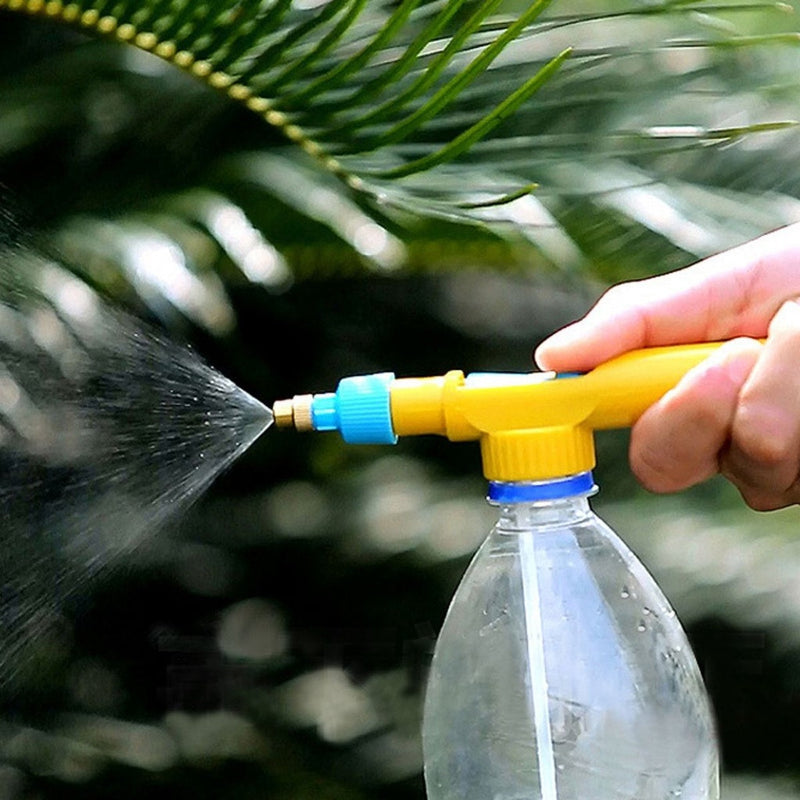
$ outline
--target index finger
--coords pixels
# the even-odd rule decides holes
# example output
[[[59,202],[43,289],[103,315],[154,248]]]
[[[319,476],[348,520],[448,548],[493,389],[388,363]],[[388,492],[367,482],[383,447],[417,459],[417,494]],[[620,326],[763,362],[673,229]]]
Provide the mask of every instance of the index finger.
[[[644,347],[722,340],[742,336],[757,338],[765,335],[770,321],[784,302],[800,293],[800,223],[778,230],[675,272],[613,287],[603,296],[584,318],[554,334],[536,349],[535,359],[540,368],[559,371],[585,371],[623,352]]]

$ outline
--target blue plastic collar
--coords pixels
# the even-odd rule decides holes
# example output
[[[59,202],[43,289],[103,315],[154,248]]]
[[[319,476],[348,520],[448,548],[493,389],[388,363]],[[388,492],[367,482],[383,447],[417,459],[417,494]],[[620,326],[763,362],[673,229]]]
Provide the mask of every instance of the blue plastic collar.
[[[596,490],[591,470],[568,477],[544,481],[522,482],[489,482],[488,499],[492,502],[500,503],[531,502],[561,499],[577,496],[587,496],[593,494]]]
[[[395,444],[397,440],[392,424],[390,402],[390,386],[395,377],[393,373],[382,373],[370,375],[349,377],[341,380],[335,394],[320,394],[313,397],[311,408],[313,430],[324,431],[338,430],[346,442],[356,444]]]

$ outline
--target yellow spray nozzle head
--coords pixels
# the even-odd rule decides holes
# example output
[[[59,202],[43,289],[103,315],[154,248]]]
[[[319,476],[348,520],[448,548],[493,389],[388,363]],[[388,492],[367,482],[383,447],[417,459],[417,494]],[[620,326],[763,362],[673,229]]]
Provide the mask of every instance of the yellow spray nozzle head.
[[[396,379],[391,373],[342,379],[335,394],[303,395],[274,404],[276,425],[304,430],[339,430],[346,441],[357,443],[392,443],[400,435],[439,434],[453,441],[480,440],[485,477],[493,481],[521,481],[548,480],[591,470],[595,464],[593,430],[631,426],[638,416],[680,380],[683,374],[706,358],[720,343],[642,349],[625,354],[581,375],[483,373],[467,376],[456,370],[439,377]]]
[[[582,422],[589,408],[586,402],[579,402],[580,393],[570,392],[571,398],[558,397],[565,394],[555,383],[568,380],[551,373],[479,373],[466,376],[454,370],[439,378],[403,379],[395,381],[391,394],[392,416],[397,434],[438,433],[453,441],[480,440],[484,476],[493,481],[541,480],[591,470],[595,462],[592,432]]]

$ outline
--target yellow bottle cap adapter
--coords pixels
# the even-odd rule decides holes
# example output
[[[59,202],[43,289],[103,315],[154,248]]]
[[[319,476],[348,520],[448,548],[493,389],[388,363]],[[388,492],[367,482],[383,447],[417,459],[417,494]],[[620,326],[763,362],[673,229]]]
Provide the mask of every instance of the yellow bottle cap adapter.
[[[529,481],[548,480],[585,472],[595,467],[593,430],[628,427],[651,405],[673,387],[688,370],[703,361],[720,343],[697,344],[630,351],[582,375],[487,373],[465,375],[458,370],[436,377],[396,379],[392,373],[344,378],[334,394],[302,395],[274,404],[276,426],[305,430],[338,430],[346,441],[354,443],[394,443],[399,435],[439,434],[453,441],[480,440],[484,475],[491,481]]]

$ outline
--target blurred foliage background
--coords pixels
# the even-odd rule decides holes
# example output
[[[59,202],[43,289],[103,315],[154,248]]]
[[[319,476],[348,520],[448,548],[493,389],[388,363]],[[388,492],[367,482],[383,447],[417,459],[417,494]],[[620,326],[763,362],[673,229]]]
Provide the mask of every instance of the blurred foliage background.
[[[667,271],[800,218],[798,20],[789,3],[603,0],[532,3],[286,1],[270,3],[104,2],[88,5],[0,2],[0,168],[3,262],[7,282],[0,323],[4,353],[66,358],[43,307],[65,324],[64,298],[85,298],[128,312],[196,353],[262,400],[333,388],[342,375],[388,369],[403,375],[494,369],[529,370],[531,349],[544,335],[584,312],[608,283]],[[117,517],[105,516],[103,569],[63,567],[47,526],[20,529],[52,500],[70,467],[52,455],[65,426],[45,444],[36,480],[12,481],[18,458],[3,437],[4,622],[37,630],[0,660],[13,681],[3,685],[0,725],[0,798],[169,796],[341,800],[422,798],[420,716],[426,666],[448,602],[469,558],[492,523],[474,447],[426,440],[404,441],[390,452],[269,431],[193,506],[131,548],[115,548]],[[725,798],[775,800],[799,796],[800,555],[796,510],[757,516],[718,480],[675,498],[652,498],[638,489],[627,468],[625,432],[600,437],[597,508],[651,568],[687,627],[715,703],[723,751]],[[32,370],[24,387],[34,401],[62,391]],[[170,464],[169,441],[153,444],[152,459]],[[0,381],[0,413],[9,415],[8,382]],[[102,336],[130,336],[126,323]]]

